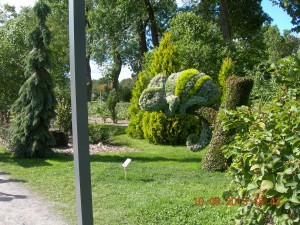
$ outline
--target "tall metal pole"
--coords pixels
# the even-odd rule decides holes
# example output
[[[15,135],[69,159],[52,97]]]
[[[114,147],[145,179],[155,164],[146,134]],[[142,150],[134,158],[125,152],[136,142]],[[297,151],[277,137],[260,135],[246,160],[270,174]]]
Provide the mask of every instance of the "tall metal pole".
[[[93,225],[93,220],[92,198],[91,187],[90,161],[89,154],[88,131],[87,93],[87,89],[86,84],[87,84],[86,73],[86,52],[85,21],[85,0],[69,0],[69,15],[70,59],[71,83],[71,92],[72,114],[73,137],[74,157],[75,180],[76,186],[76,199],[77,207],[78,225]]]

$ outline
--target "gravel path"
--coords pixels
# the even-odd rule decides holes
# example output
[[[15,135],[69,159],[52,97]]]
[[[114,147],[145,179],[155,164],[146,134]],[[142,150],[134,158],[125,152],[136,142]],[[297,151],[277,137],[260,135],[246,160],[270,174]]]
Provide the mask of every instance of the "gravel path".
[[[24,187],[24,181],[10,178],[8,174],[0,171],[0,225],[65,225],[67,224],[56,215],[52,209],[55,204],[48,202]]]

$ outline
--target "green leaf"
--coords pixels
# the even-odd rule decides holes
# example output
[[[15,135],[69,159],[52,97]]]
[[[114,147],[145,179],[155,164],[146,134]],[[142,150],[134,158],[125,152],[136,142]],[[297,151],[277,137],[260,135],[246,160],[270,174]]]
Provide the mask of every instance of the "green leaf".
[[[260,169],[261,168],[259,164],[255,164],[251,166],[250,171],[257,170],[255,169]]]
[[[280,183],[276,183],[275,188],[275,190],[281,193],[286,193],[288,189],[284,187],[283,183],[281,181]]]
[[[261,184],[261,188],[259,189],[264,190],[268,190],[273,188],[274,186],[273,182],[272,182],[268,180],[263,180]]]
[[[298,196],[293,195],[292,196],[289,200],[290,201],[294,203],[300,204],[300,202],[298,198],[296,197]]]

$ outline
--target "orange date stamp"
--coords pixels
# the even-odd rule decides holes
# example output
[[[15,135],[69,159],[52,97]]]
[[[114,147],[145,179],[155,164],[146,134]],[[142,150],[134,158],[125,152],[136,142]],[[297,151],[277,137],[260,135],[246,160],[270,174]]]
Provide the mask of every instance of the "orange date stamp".
[[[211,197],[207,199],[203,197],[195,197],[194,200],[194,204],[198,206],[210,205],[211,206],[218,206],[222,205],[229,206],[246,206],[249,204],[253,204],[257,206],[269,205],[272,206],[279,206],[280,204],[280,198],[272,198],[268,199],[258,198],[243,198],[237,197],[239,198],[230,197],[226,198],[226,200],[221,199],[223,198],[217,197]]]

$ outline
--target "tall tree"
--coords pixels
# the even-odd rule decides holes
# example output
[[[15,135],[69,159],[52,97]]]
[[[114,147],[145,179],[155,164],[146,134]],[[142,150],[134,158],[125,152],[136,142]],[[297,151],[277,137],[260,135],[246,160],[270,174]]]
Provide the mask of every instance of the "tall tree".
[[[20,88],[26,80],[24,73],[25,69],[25,61],[24,59],[28,53],[29,49],[29,46],[26,40],[26,35],[27,37],[29,32],[28,30],[32,27],[30,15],[26,12],[22,10],[17,17],[6,20],[0,27],[0,81],[0,114],[7,116],[6,120],[9,120],[9,110],[12,105],[18,97],[18,93]],[[6,15],[6,10],[2,12]]]
[[[296,0],[270,0],[272,3],[277,4],[281,7],[292,17],[292,21],[291,21],[293,25],[295,25],[295,27],[293,29],[293,31],[300,32],[300,2]]]
[[[49,130],[50,121],[55,115],[54,111],[56,104],[51,77],[48,71],[50,65],[49,56],[47,48],[50,42],[51,34],[46,24],[46,20],[51,11],[48,5],[43,2],[43,0],[39,0],[33,8],[38,24],[30,34],[29,41],[33,48],[27,58],[26,70],[25,75],[29,77],[20,90],[20,96],[16,101],[13,107],[13,111],[16,115],[14,126],[12,142],[12,148],[16,157],[45,157],[54,143],[54,139]]]
[[[266,54],[267,52],[269,62],[272,63],[276,62],[281,58],[283,58],[287,56],[292,55],[296,53],[300,47],[300,39],[290,33],[292,32],[288,30],[285,30],[282,36],[277,26],[266,26],[265,31],[263,35],[265,44],[266,44]]]
[[[220,25],[224,40],[230,40],[240,38],[247,38],[259,31],[264,22],[266,22],[270,20],[269,16],[263,11],[261,4],[261,0],[201,0],[192,1],[192,8],[206,19],[218,20]]]
[[[94,0],[94,9],[90,11],[89,16],[91,23],[91,29],[89,29],[92,39],[92,58],[100,65],[108,65],[108,74],[113,82],[115,88],[118,84],[118,80],[119,72],[123,65],[127,65],[136,73],[141,70],[142,60],[144,54],[150,49],[158,46],[163,33],[168,26],[168,22],[176,10],[175,0],[164,0],[160,1],[142,0],[130,0],[126,1],[118,0]]]

